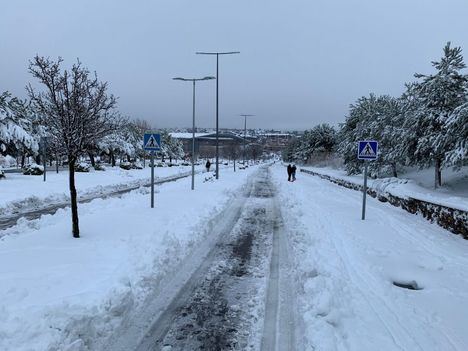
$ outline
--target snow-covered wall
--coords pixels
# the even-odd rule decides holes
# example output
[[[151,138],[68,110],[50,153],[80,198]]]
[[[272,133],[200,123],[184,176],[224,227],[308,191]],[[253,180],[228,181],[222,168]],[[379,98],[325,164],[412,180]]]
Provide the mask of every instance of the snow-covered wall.
[[[388,202],[395,206],[400,207],[413,214],[420,214],[429,221],[434,222],[453,233],[462,235],[468,241],[468,212],[461,210],[409,197],[401,197],[385,192],[380,192],[368,186],[367,193],[382,202]],[[341,186],[358,191],[363,191],[363,186],[343,179],[305,169],[299,171],[319,177]]]

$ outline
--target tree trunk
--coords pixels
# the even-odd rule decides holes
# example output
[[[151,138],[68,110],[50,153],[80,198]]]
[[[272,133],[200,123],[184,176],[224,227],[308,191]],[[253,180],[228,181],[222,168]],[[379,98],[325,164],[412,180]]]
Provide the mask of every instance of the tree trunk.
[[[113,152],[111,149],[110,154],[110,162],[112,167],[114,167],[116,163],[115,161],[115,157]]]
[[[435,161],[435,188],[436,188],[440,187],[442,183],[441,178],[441,159],[437,158]]]
[[[91,164],[94,169],[95,166],[95,159],[94,155],[90,152],[88,152],[88,155],[90,159]]]
[[[21,159],[21,168],[23,168],[25,164],[25,154],[22,154]]]
[[[129,155],[127,153],[126,158],[127,156],[127,161],[130,162],[131,162],[131,159]]]
[[[72,232],[74,238],[79,238],[79,221],[78,217],[77,198],[77,194],[75,184],[75,167],[76,159],[69,157],[69,183],[70,195],[72,215]]]
[[[393,177],[397,178],[398,177],[396,164],[394,163],[391,164],[392,169]]]
[[[55,156],[56,168],[56,172],[58,175],[59,171],[59,159],[57,154]]]
[[[171,164],[172,162],[172,156],[169,156],[170,162]]]

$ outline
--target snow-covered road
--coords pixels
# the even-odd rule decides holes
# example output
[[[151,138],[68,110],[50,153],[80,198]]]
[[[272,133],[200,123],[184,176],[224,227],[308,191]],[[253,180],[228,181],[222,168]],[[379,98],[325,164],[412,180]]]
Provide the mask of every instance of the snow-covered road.
[[[294,305],[290,288],[287,251],[282,232],[282,222],[268,168],[264,166],[249,179],[243,190],[211,225],[213,229],[202,247],[179,267],[178,272],[166,282],[166,288],[149,298],[144,305],[144,310],[134,314],[132,318],[110,338],[106,350],[203,350],[295,350]]]
[[[273,172],[279,193],[286,229],[293,247],[294,269],[300,319],[298,330],[303,350],[409,350],[468,350],[468,270],[468,241],[426,221],[422,218],[369,197],[366,221],[360,221],[362,194],[336,185],[312,176],[300,174],[297,181],[293,183],[287,182],[284,168],[276,167]],[[412,285],[417,291],[399,287],[393,284]]]

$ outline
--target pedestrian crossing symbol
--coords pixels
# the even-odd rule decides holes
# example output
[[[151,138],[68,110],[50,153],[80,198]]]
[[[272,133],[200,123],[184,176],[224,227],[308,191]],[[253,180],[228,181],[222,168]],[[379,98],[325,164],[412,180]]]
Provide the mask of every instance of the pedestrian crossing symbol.
[[[160,138],[160,134],[154,133],[145,133],[144,135],[144,139],[143,143],[145,151],[159,151],[161,148]]]
[[[377,158],[378,148],[378,141],[365,140],[363,141],[359,141],[358,144],[358,159],[369,160],[374,160]]]

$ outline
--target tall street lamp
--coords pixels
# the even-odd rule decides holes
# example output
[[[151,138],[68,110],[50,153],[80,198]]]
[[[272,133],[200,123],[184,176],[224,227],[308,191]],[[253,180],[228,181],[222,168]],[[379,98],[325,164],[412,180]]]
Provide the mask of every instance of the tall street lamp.
[[[231,52],[196,52],[196,54],[203,55],[216,55],[216,111],[216,179],[219,179],[219,97],[218,93],[219,89],[219,55],[224,55],[241,54],[237,51],[233,51]]]
[[[193,86],[193,103],[192,126],[192,155],[191,160],[192,172],[192,176],[191,189],[194,190],[195,180],[194,182],[195,168],[194,169],[195,162],[195,158],[194,160],[195,154],[195,92],[196,82],[199,81],[209,80],[216,79],[215,77],[209,76],[205,76],[207,77],[199,78],[185,78],[177,77],[172,79],[181,81],[192,82]]]
[[[241,114],[239,115],[244,117],[244,137],[243,154],[243,164],[245,165],[246,147],[246,123],[247,117],[251,117],[256,115],[248,114]]]

